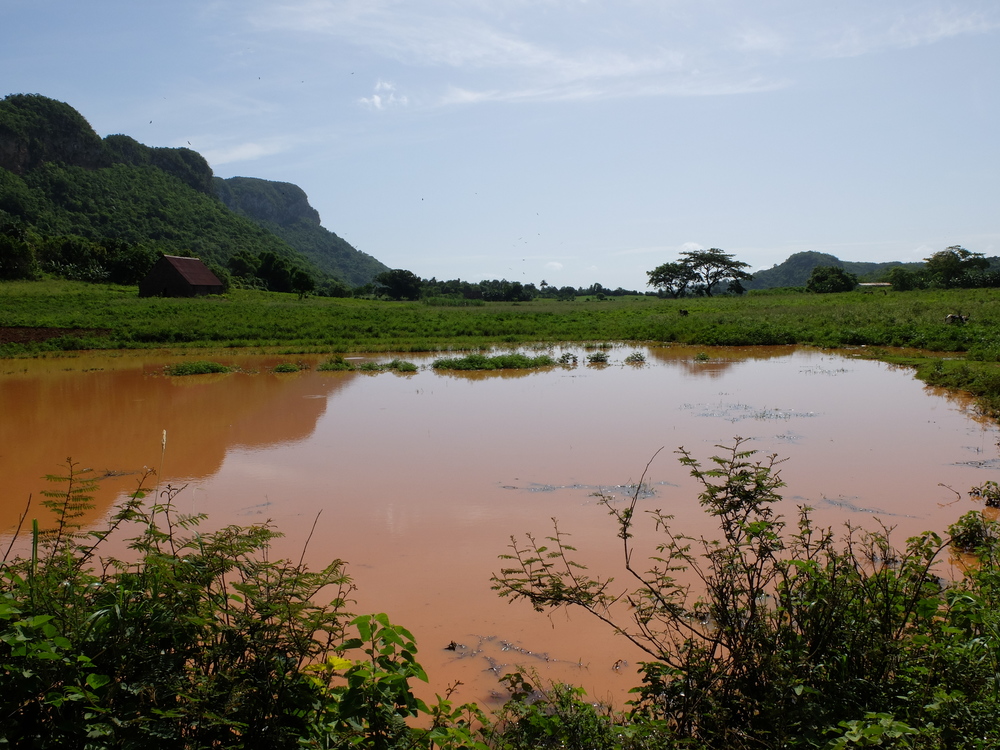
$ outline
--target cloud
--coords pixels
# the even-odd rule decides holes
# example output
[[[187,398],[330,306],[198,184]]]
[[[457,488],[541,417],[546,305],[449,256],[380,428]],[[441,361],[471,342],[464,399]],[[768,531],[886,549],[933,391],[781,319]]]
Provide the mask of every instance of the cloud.
[[[1000,27],[1000,7],[992,0],[967,0],[959,5],[945,0],[846,0],[839,4],[802,6],[801,0],[774,0],[759,4],[722,0],[708,4],[698,0],[633,0],[624,4],[603,0],[465,0],[283,0],[245,0],[241,12],[252,29],[264,33],[288,32],[298,40],[310,36],[336,38],[334,48],[408,69],[422,90],[432,93],[421,100],[450,106],[494,102],[568,101],[636,97],[733,95],[771,91],[789,86],[792,81],[780,66],[795,72],[799,63],[811,59],[855,56],[884,50],[933,43],[958,36],[990,32]],[[375,110],[407,101],[396,92],[376,93],[360,101]]]
[[[545,270],[555,271],[559,271],[563,270],[564,266],[561,262],[551,261],[544,265]]]
[[[397,95],[393,84],[380,79],[376,83],[373,94],[369,97],[363,97],[359,99],[359,103],[373,110],[381,110],[394,107],[402,107],[408,105],[408,98],[404,95]]]
[[[249,161],[291,150],[294,144],[287,139],[281,138],[277,138],[264,141],[253,141],[204,149],[199,150],[210,164],[215,167],[234,162]]]

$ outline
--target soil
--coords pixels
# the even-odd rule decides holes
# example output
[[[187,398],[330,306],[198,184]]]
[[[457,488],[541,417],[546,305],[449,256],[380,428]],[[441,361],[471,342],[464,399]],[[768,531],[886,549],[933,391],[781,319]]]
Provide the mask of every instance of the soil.
[[[22,344],[43,342],[55,338],[66,336],[86,337],[107,335],[111,332],[107,329],[73,328],[43,327],[13,326],[0,326],[0,345],[7,344]]]

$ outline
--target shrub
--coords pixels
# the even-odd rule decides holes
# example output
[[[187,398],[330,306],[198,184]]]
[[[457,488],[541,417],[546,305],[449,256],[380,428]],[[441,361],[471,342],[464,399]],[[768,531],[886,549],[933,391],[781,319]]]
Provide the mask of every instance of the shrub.
[[[34,748],[97,747],[285,748],[308,747],[464,747],[487,750],[472,732],[486,718],[475,706],[453,706],[446,697],[430,707],[411,693],[410,679],[426,680],[411,633],[379,614],[354,617],[346,611],[354,587],[340,559],[315,572],[298,562],[271,559],[270,546],[279,533],[266,524],[199,532],[202,517],[177,513],[174,501],[181,489],[168,486],[147,504],[143,485],[113,513],[106,528],[84,533],[78,522],[90,507],[95,480],[68,460],[65,475],[48,477],[66,488],[44,492],[43,506],[54,513],[55,524],[44,532],[33,523],[30,555],[10,557],[10,546],[0,565],[0,743]],[[98,559],[97,553],[110,534],[137,530],[128,547],[132,560]],[[410,729],[405,720],[422,713],[430,716],[430,728]]]
[[[682,448],[679,459],[701,486],[700,505],[718,524],[717,538],[692,537],[674,528],[671,517],[656,509],[648,514],[662,537],[646,571],[634,563],[632,541],[640,490],[624,508],[600,498],[616,522],[625,569],[635,585],[624,591],[609,578],[593,577],[573,559],[573,550],[559,526],[543,542],[529,534],[523,542],[513,538],[493,587],[504,597],[527,600],[538,610],[567,606],[582,608],[604,621],[648,654],[632,712],[632,722],[657,722],[674,741],[704,748],[822,748],[832,732],[852,737],[842,724],[874,714],[891,718],[871,730],[890,733],[909,727],[947,727],[948,737],[981,739],[980,748],[1000,743],[1000,728],[982,718],[1000,709],[1000,683],[995,670],[1000,661],[1000,577],[993,557],[981,557],[981,568],[949,588],[931,570],[948,543],[929,531],[896,549],[885,526],[871,531],[850,527],[841,537],[814,525],[808,508],[801,508],[791,530],[775,509],[781,482],[776,455],[759,460],[739,438],[706,468]],[[616,617],[619,601],[629,605],[627,621]],[[693,577],[695,585],[677,579],[682,571]]]

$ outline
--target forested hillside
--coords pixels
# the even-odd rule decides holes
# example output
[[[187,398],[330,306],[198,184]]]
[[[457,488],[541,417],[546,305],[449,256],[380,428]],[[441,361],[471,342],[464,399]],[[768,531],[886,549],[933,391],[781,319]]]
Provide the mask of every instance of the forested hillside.
[[[303,270],[319,281],[331,277],[353,285],[365,283],[386,267],[320,227],[313,210],[312,235],[331,236],[326,246],[294,223],[279,235],[273,226],[266,226],[248,211],[233,211],[217,196],[211,168],[202,156],[189,148],[150,148],[123,134],[100,138],[86,120],[69,105],[38,95],[16,94],[0,100],[0,231],[10,255],[18,253],[49,271],[94,281],[109,275],[102,259],[122,254],[123,247],[138,264],[158,253],[196,255],[225,270],[233,257],[260,259],[277,258],[283,267]],[[10,277],[10,261],[0,270]],[[293,245],[297,236],[306,249]],[[42,257],[26,257],[38,251]]]
[[[747,290],[781,287],[804,287],[815,267],[830,267],[841,268],[864,281],[873,281],[881,279],[891,268],[901,267],[916,271],[923,267],[924,263],[904,263],[896,261],[883,263],[843,261],[833,255],[812,251],[793,254],[783,262],[769,269],[754,272],[752,281],[742,283]]]
[[[233,211],[250,219],[283,240],[310,259],[319,269],[338,277],[354,287],[368,283],[378,274],[390,269],[370,255],[357,250],[336,234],[321,226],[319,213],[309,204],[305,191],[293,184],[246,177],[223,179],[216,177],[213,182],[214,193]]]

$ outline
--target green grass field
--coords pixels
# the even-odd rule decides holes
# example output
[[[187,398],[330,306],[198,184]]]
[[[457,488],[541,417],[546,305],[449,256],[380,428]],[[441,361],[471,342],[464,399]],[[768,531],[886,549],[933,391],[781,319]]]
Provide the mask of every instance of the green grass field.
[[[139,298],[135,287],[50,281],[0,283],[0,327],[82,328],[86,331],[39,341],[0,344],[0,356],[7,357],[83,349],[174,348],[275,348],[304,352],[377,352],[464,351],[538,343],[614,341],[652,343],[674,342],[700,346],[807,345],[826,347],[866,347],[870,357],[916,365],[921,378],[939,385],[962,388],[976,393],[989,413],[1000,414],[1000,293],[988,289],[897,292],[858,292],[822,295],[801,293],[665,300],[649,297],[533,301],[454,307],[421,303],[311,297],[237,290],[224,297],[185,299]],[[945,317],[952,312],[970,316],[965,325],[946,324]]]

